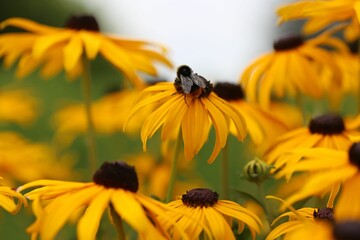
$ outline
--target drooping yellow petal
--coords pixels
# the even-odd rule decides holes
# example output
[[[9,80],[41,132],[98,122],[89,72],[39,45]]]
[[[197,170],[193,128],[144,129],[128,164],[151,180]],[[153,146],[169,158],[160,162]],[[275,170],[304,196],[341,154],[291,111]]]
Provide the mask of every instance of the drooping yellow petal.
[[[80,59],[83,53],[83,45],[81,37],[78,33],[77,35],[72,36],[68,44],[64,47],[63,51],[64,57],[64,68],[66,71],[70,71],[73,69]]]
[[[43,56],[50,48],[57,44],[65,43],[67,40],[73,36],[73,31],[71,30],[67,30],[65,31],[61,31],[48,35],[44,35],[37,38],[33,46],[33,55],[35,58],[39,58]]]
[[[61,30],[58,28],[50,27],[46,25],[40,24],[30,20],[22,18],[9,18],[2,22],[1,21],[0,28],[4,28],[8,26],[16,27],[31,32],[39,33],[43,34],[47,33],[51,33]]]
[[[87,57],[87,58],[91,59],[95,59],[95,58],[100,50],[100,48],[102,41],[102,37],[100,34],[92,33],[94,32],[82,31],[80,33],[83,43]]]

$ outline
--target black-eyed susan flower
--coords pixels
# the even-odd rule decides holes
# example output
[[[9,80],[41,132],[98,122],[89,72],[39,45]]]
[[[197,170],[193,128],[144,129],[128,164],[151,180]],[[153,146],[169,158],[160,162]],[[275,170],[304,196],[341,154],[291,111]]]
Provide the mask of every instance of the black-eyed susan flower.
[[[269,164],[273,164],[277,170],[278,170],[289,162],[293,162],[297,159],[300,160],[299,155],[286,154],[280,158],[279,157],[290,150],[298,148],[307,149],[318,147],[322,147],[341,150],[347,150],[351,145],[355,141],[360,138],[360,132],[356,131],[356,127],[353,120],[345,121],[339,115],[333,114],[325,114],[312,118],[308,126],[299,128],[291,131],[277,138],[267,150],[264,158]]]
[[[122,131],[124,124],[131,109],[131,106],[139,91],[135,89],[128,89],[107,94],[92,103],[92,113],[95,129],[97,133],[106,134],[111,134],[120,131]],[[54,114],[53,120],[56,130],[56,134],[55,138],[61,143],[68,144],[72,142],[77,136],[86,133],[87,127],[87,122],[85,110],[82,104],[70,104],[63,107]],[[140,132],[142,121],[153,111],[149,107],[148,111],[142,111],[135,115],[132,121],[128,124],[127,133],[136,133]]]
[[[146,142],[162,125],[161,139],[164,141],[177,137],[181,127],[181,131],[184,144],[184,153],[186,159],[192,159],[200,150],[208,138],[211,125],[215,128],[216,137],[214,149],[208,161],[209,163],[213,162],[221,150],[226,144],[230,126],[232,121],[236,129],[236,135],[239,140],[243,140],[246,135],[246,124],[241,114],[231,105],[214,93],[212,84],[204,78],[196,74],[187,66],[180,66],[177,72],[177,77],[174,83],[163,82],[147,88],[141,92],[130,113],[128,121],[131,121],[132,117],[142,110],[150,107],[155,110],[146,118],[143,124],[141,132],[141,138],[144,150],[146,150]]]
[[[288,221],[284,222],[277,226],[270,232],[266,238],[266,240],[274,240],[281,236],[285,236],[286,240],[293,239],[291,240],[310,239],[315,239],[319,240],[322,239],[332,240],[332,230],[331,225],[334,221],[333,210],[330,208],[323,208],[319,209],[313,208],[302,208],[297,210],[293,209],[289,212],[285,212],[273,221],[272,225],[274,225],[280,220],[288,217]]]
[[[70,156],[64,155],[59,155],[53,148],[46,144],[38,142],[33,142],[25,138],[18,133],[9,131],[0,132],[0,171],[7,185],[14,187],[18,182],[23,183],[43,178],[58,179],[68,179],[72,177],[75,177],[72,169],[74,162]]]
[[[38,111],[38,103],[36,99],[32,96],[30,92],[23,89],[16,89],[8,90],[2,89],[0,93],[0,122],[12,122],[23,125],[31,123],[37,115]]]
[[[165,56],[165,49],[162,45],[146,41],[119,38],[101,33],[98,23],[93,16],[71,16],[66,23],[64,28],[53,27],[37,23],[30,20],[19,18],[11,18],[6,20],[1,23],[1,29],[9,26],[19,28],[26,31],[25,33],[5,33],[0,36],[0,57],[4,57],[4,65],[11,66],[18,58],[19,61],[17,73],[19,77],[25,76],[30,73],[39,66],[42,66],[42,74],[46,79],[58,73],[63,69],[71,77],[75,77],[82,73],[83,66],[82,57],[92,60],[101,55],[108,61],[121,71],[136,87],[143,88],[144,84],[141,78],[138,76],[137,71],[141,71],[155,76],[157,72],[153,64],[156,60],[168,66],[172,66],[170,62]]]
[[[217,82],[214,87],[214,92],[220,97],[224,99],[239,111],[243,117],[246,123],[248,132],[250,137],[254,144],[258,146],[261,144],[267,143],[274,139],[277,136],[289,130],[288,126],[273,114],[269,111],[263,109],[255,103],[250,103],[245,100],[245,94],[242,88],[239,84],[235,84],[227,82]],[[232,125],[230,125],[230,132],[236,135],[236,128]]]
[[[344,31],[345,38],[349,41],[355,41],[359,36],[359,19],[360,15],[358,10],[359,6],[359,0],[320,0],[316,1],[308,0],[303,0],[280,7],[277,12],[280,18],[278,23],[282,23],[290,20],[307,19],[306,23],[304,24],[303,31],[307,34],[312,34],[320,31],[332,24],[342,22],[347,22],[347,26]]]
[[[259,234],[262,224],[258,216],[251,211],[232,201],[218,199],[218,194],[209,189],[203,188],[197,188],[188,191],[182,195],[181,200],[176,200],[167,204],[170,207],[176,210],[165,214],[176,222],[175,226],[185,231],[193,239],[198,239],[201,234],[204,234],[211,239],[235,239],[231,226],[232,221],[235,220],[238,222],[238,233],[240,234],[244,228],[244,223],[248,226],[252,234],[254,240],[257,232]],[[164,228],[171,232],[172,230],[172,226],[168,225],[165,222]],[[180,239],[175,233],[172,237],[174,239]]]
[[[37,219],[27,230],[35,239],[39,234],[42,239],[53,239],[74,211],[85,209],[78,222],[77,229],[77,239],[81,239],[86,240],[95,239],[103,212],[109,207],[124,221],[130,225],[138,234],[139,239],[166,239],[167,235],[162,231],[156,216],[161,214],[166,210],[170,209],[165,205],[141,194],[137,193],[139,185],[135,169],[123,162],[119,161],[111,163],[105,162],[97,172],[93,175],[93,182],[71,182],[48,180],[40,180],[28,183],[18,188],[18,191],[36,187],[37,188],[23,195],[29,199],[34,200],[33,205]]]
[[[358,188],[360,182],[359,165],[360,159],[360,143],[354,143],[348,150],[343,151],[325,148],[303,149],[294,150],[298,156],[301,154],[302,158],[301,160],[288,165],[282,170],[284,174],[292,174],[295,172],[306,172],[310,174],[303,186],[288,198],[286,202],[290,204],[312,196],[322,196],[331,191],[331,193],[329,201],[334,202],[334,198],[339,195],[339,198],[335,205],[336,209],[335,214],[336,219],[343,220],[360,219],[360,197],[356,194],[359,192],[354,190]],[[342,191],[338,194],[340,186]]]
[[[22,205],[27,206],[27,201],[23,195],[15,191],[9,187],[7,186],[0,186],[0,207],[13,214],[17,213],[20,208]],[[0,181],[4,178],[0,177]],[[17,198],[16,202],[13,200]]]
[[[331,74],[331,79],[340,86],[341,80],[341,73],[340,69],[328,51],[320,47],[322,45],[333,46],[340,50],[346,49],[345,45],[335,38],[331,37],[332,32],[326,32],[312,39],[307,40],[300,36],[294,35],[282,38],[274,42],[273,46],[274,50],[260,57],[248,66],[244,71],[240,78],[240,82],[244,87],[247,97],[251,101],[256,101],[263,107],[267,108],[270,104],[272,95],[281,98],[287,96],[294,97],[299,93],[307,95],[317,99],[324,93],[324,87],[319,79],[323,70],[328,70]]]

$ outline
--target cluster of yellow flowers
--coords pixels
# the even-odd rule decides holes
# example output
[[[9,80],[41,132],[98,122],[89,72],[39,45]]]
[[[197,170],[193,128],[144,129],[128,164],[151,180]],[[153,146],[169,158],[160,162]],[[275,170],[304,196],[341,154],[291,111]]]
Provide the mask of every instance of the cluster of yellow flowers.
[[[52,119],[55,127],[54,148],[49,144],[35,143],[13,131],[0,131],[0,173],[3,183],[0,187],[0,206],[14,215],[31,200],[35,221],[26,230],[33,239],[54,239],[69,220],[77,222],[77,239],[96,239],[104,211],[108,209],[111,222],[114,226],[119,239],[130,239],[135,235],[139,239],[237,239],[240,233],[243,238],[274,240],[279,238],[290,239],[360,239],[360,196],[357,191],[360,184],[360,57],[348,46],[355,41],[359,42],[360,18],[359,12],[360,0],[319,0],[315,1],[300,1],[278,8],[279,23],[300,19],[306,19],[301,34],[285,36],[274,42],[273,50],[258,58],[245,69],[237,83],[221,82],[212,83],[185,64],[177,68],[175,80],[171,82],[164,81],[151,84],[140,77],[139,72],[157,76],[155,62],[171,67],[165,46],[147,41],[119,38],[102,33],[95,17],[86,15],[70,17],[63,28],[52,27],[21,18],[10,18],[0,23],[0,28],[15,27],[25,31],[0,34],[0,56],[7,67],[17,65],[16,76],[22,79],[40,67],[41,78],[51,78],[63,70],[71,80],[82,75],[85,107],[79,104],[67,106],[56,113]],[[147,143],[161,127],[161,147],[160,161],[150,154],[129,157],[126,161],[98,162],[95,138],[97,134],[112,134],[121,130],[133,137],[140,135],[144,152],[148,148]],[[26,125],[35,119],[39,104],[28,91],[5,87],[0,92],[0,122]],[[96,101],[92,101],[89,62],[99,55],[103,57],[124,75],[129,84],[126,89],[109,93]],[[213,164],[222,150],[221,181],[221,194],[209,189],[193,168],[194,161],[212,136],[214,131],[214,143],[211,152],[205,152],[208,164]],[[230,193],[229,176],[236,170],[229,166],[229,151],[238,149],[240,144],[246,146],[247,152],[234,160],[238,162],[247,155],[255,159],[246,162],[242,175],[249,183],[258,185],[258,193],[237,190],[248,201],[243,204]],[[75,178],[72,158],[59,154],[62,149],[72,144],[81,133],[87,136],[88,160],[87,167],[93,175],[90,182],[62,181]],[[343,101],[348,95],[357,100],[358,111],[355,116],[344,116]],[[248,134],[251,142],[232,144],[228,139],[229,134],[244,142]],[[308,110],[321,101],[327,103],[328,107],[323,104],[313,112]],[[190,183],[185,183],[181,179],[185,174]]]

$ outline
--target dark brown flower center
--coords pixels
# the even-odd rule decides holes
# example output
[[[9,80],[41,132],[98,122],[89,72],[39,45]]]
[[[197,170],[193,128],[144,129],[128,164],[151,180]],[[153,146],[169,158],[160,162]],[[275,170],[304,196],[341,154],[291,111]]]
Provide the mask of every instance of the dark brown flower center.
[[[204,188],[196,188],[185,192],[187,193],[182,195],[182,201],[184,205],[191,207],[210,207],[217,203],[218,199],[218,193],[212,191],[212,190]]]
[[[313,215],[315,219],[322,220],[327,220],[331,222],[334,222],[333,210],[332,208],[324,207],[326,208],[317,209],[319,210],[314,210]]]
[[[356,142],[358,143],[353,143],[350,148],[348,153],[349,159],[352,164],[356,166],[360,169],[360,142]]]
[[[139,184],[137,175],[134,167],[130,166],[124,162],[120,161],[114,162],[104,162],[100,168],[96,171],[93,177],[93,180],[96,184],[101,185],[107,188],[121,188],[133,192],[137,192]]]
[[[311,133],[316,133],[329,135],[334,134],[340,134],[345,130],[345,126],[343,120],[340,116],[336,115],[328,114],[327,115],[323,115],[312,119],[309,125],[309,129]]]
[[[239,84],[237,84],[226,82],[218,82],[220,83],[216,83],[213,90],[218,96],[224,99],[229,101],[234,100],[241,100],[245,98],[244,92],[242,88]]]
[[[290,36],[282,37],[274,42],[273,47],[275,51],[284,51],[294,49],[302,45],[304,42],[303,38],[299,35],[292,35]]]
[[[93,16],[87,15],[76,16],[72,15],[74,16],[70,16],[66,22],[65,27],[72,29],[79,30],[86,30],[99,32],[100,30],[99,26],[96,20]]]
[[[334,227],[333,231],[333,235],[336,240],[356,240],[360,239],[360,221],[344,221],[346,222],[337,223]]]

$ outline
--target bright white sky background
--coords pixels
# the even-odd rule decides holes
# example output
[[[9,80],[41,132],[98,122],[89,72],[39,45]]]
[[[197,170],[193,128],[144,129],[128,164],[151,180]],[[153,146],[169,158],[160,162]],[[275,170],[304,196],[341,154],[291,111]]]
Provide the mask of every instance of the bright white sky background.
[[[254,59],[272,48],[272,43],[280,31],[285,29],[276,27],[276,19],[275,10],[280,4],[289,3],[291,0],[126,0],[78,0],[83,2],[88,6],[89,12],[99,19],[101,30],[121,35],[161,42],[170,48],[169,56],[176,66],[187,64],[195,71],[209,80],[236,81],[245,67]],[[162,71],[163,75],[172,78],[176,70],[171,71]]]

